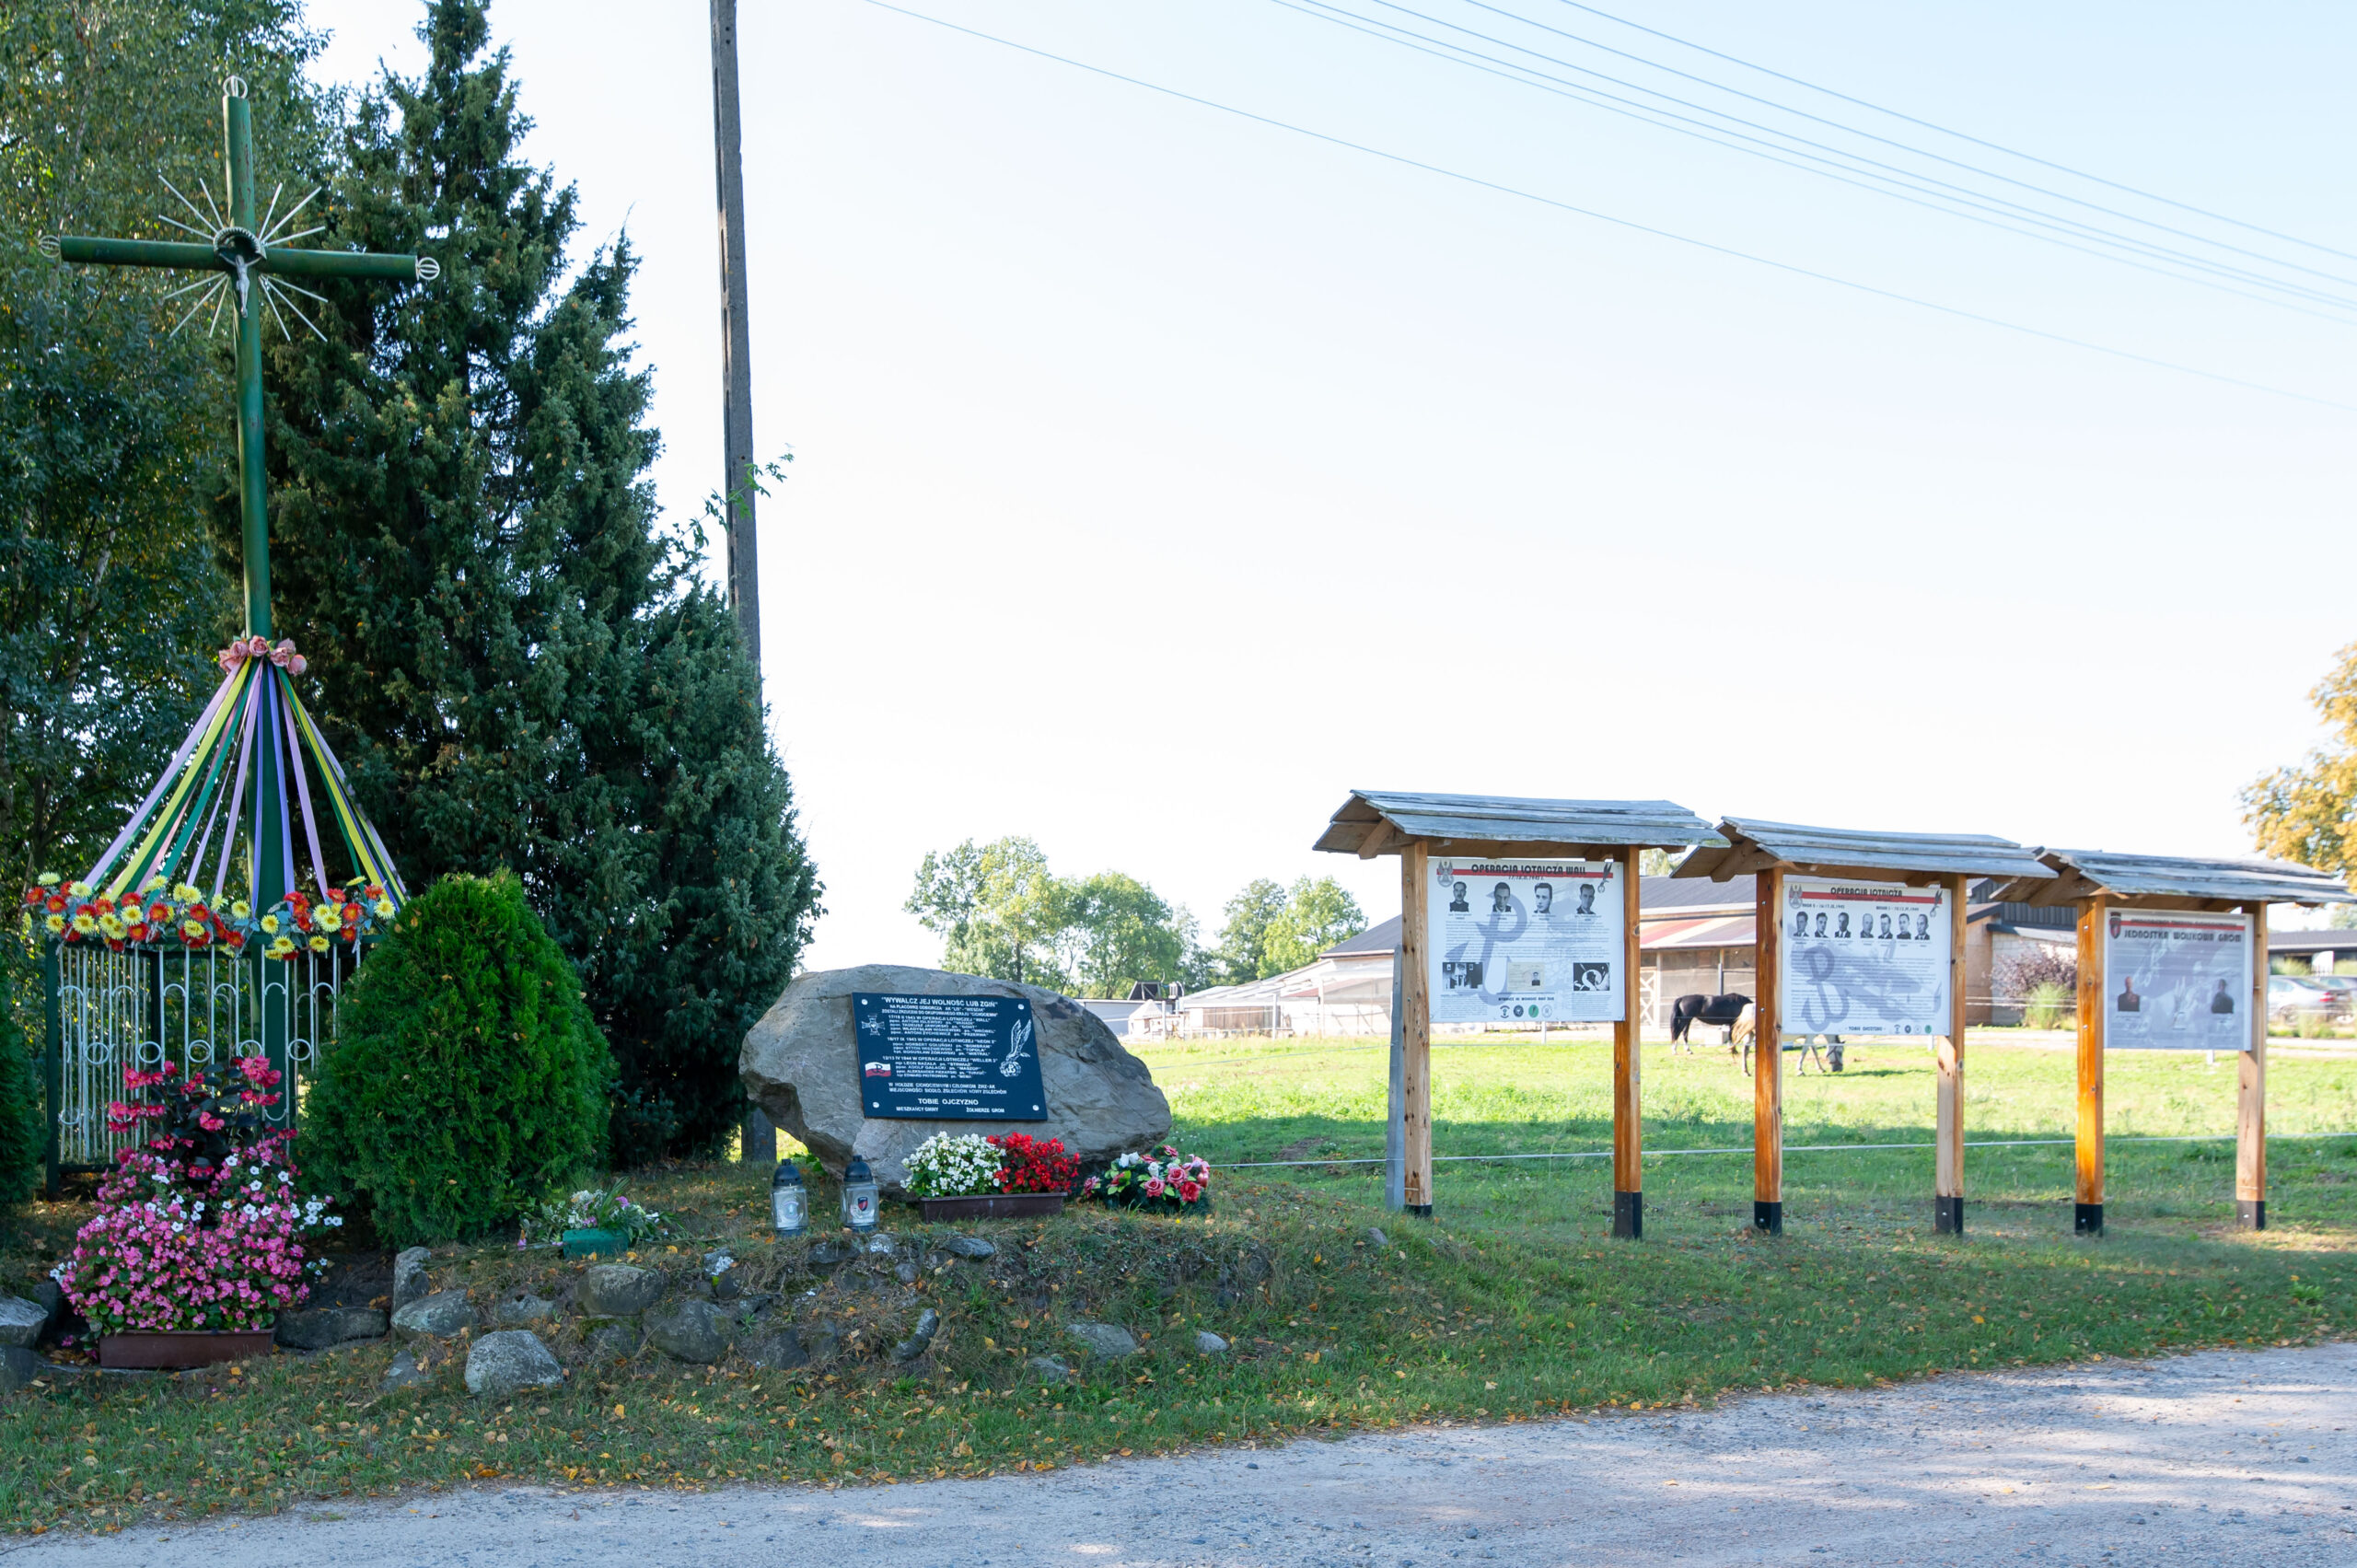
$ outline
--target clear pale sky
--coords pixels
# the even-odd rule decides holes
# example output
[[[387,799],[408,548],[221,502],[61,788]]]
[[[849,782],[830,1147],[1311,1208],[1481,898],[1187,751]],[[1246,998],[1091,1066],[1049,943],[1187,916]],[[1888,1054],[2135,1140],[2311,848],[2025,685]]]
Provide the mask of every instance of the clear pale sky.
[[[827,890],[812,967],[938,956],[900,904],[925,849],[1024,832],[1063,871],[1127,870],[1217,927],[1220,904],[1249,877],[1338,873],[1376,919],[1398,910],[1394,866],[1307,850],[1351,786],[1679,801],[1700,811],[2160,853],[2247,853],[2235,790],[2323,738],[2305,695],[2349,640],[2350,461],[2357,413],[2226,386],[1952,318],[1601,224],[1019,54],[853,0],[749,0],[741,18],[758,444],[796,460],[760,520],[767,700]],[[1902,294],[2353,406],[2357,330],[2129,270],[1771,165],[1374,41],[1262,0],[1105,5],[912,0],[915,10],[1496,182]],[[2079,169],[2356,253],[2357,11],[2335,6],[1616,3],[1604,10]],[[588,245],[626,229],[642,255],[637,337],[656,377],[665,505],[690,513],[720,481],[718,296],[706,8],[691,0],[502,0],[491,13],[537,125],[528,152],[579,187]],[[313,0],[336,80],[418,64],[413,6]],[[1515,12],[1855,119],[1867,117],[1542,0],[1497,0]],[[2353,261],[2187,219],[2209,232],[2356,277]],[[1500,19],[1457,0],[1412,8],[1494,31]]]

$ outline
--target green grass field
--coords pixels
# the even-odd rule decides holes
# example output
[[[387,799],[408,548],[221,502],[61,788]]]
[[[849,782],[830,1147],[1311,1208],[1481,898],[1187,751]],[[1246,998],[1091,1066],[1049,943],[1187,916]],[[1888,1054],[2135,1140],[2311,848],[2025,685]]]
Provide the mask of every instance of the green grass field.
[[[653,1353],[574,1374],[546,1397],[484,1402],[463,1391],[463,1347],[450,1347],[414,1390],[379,1390],[393,1347],[379,1342],[181,1378],[57,1376],[11,1401],[0,1424],[0,1527],[103,1528],[486,1481],[698,1488],[743,1480],[882,1483],[1435,1421],[1516,1421],[1568,1411],[1695,1405],[1746,1389],[1859,1386],[1963,1370],[2349,1335],[2357,1325],[2357,1136],[2277,1143],[2269,1232],[2234,1229],[2231,1143],[2112,1144],[2107,1237],[2073,1239],[2067,1146],[1972,1152],[1969,1232],[1959,1240],[1930,1234],[1930,1151],[1794,1154],[1788,1163],[1785,1237],[1750,1237],[1748,1161],[1738,1154],[1649,1159],[1646,1240],[1611,1242],[1606,1161],[1442,1164],[1430,1224],[1385,1214],[1376,1167],[1228,1171],[1210,1217],[1182,1221],[1083,1210],[1053,1221],[985,1225],[996,1259],[943,1265],[904,1287],[881,1268],[811,1274],[799,1249],[763,1237],[766,1171],[726,1163],[647,1173],[640,1195],[679,1216],[683,1234],[650,1260],[687,1270],[702,1249],[726,1242],[758,1282],[784,1291],[798,1323],[832,1328],[851,1348],[831,1364],[786,1373],[679,1365]],[[1222,1162],[1270,1157],[1299,1144],[1335,1157],[1380,1154],[1385,1052],[1380,1043],[1259,1040],[1150,1047],[1145,1053],[1173,1099],[1178,1141]],[[1435,1051],[1436,1144],[1442,1155],[1602,1149],[1608,1136],[1608,1051],[1597,1044],[1445,1046]],[[1933,1082],[1922,1047],[1864,1046],[1840,1077],[1796,1076],[1787,1093],[1791,1144],[1928,1141]],[[1659,1046],[1645,1053],[1652,1147],[1739,1148],[1749,1141],[1749,1084],[1722,1052],[1675,1058]],[[2233,1063],[2120,1054],[2109,1065],[2116,1132],[2223,1132],[2233,1122]],[[2062,1137],[2072,1104],[2068,1052],[1975,1045],[1968,1080],[1974,1137]],[[2282,1059],[2270,1066],[2272,1125],[2282,1133],[2357,1126],[2357,1061]],[[521,1287],[554,1295],[577,1266],[508,1244],[436,1249],[437,1280],[486,1303]],[[1025,1369],[1076,1319],[1121,1321],[1146,1337],[1143,1354],[1042,1387]],[[0,1264],[0,1286],[21,1290],[87,1212],[72,1202],[42,1206]],[[928,1304],[945,1319],[929,1358],[900,1367],[881,1353]],[[1199,1327],[1233,1342],[1217,1359],[1190,1353]],[[894,1212],[887,1223],[922,1242],[944,1232]],[[580,1330],[560,1320],[550,1342],[570,1357]]]
[[[1609,1050],[1600,1042],[1434,1045],[1435,1203],[1442,1214],[1573,1236],[1609,1231],[1612,1184],[1605,1158],[1461,1165],[1446,1156],[1607,1151],[1610,1141]],[[1376,1158],[1383,1155],[1387,1047],[1382,1040],[1261,1040],[1147,1044],[1141,1051],[1171,1098],[1178,1123],[1215,1163],[1295,1157]],[[2233,1222],[2234,1059],[2209,1065],[2199,1053],[2114,1052],[2107,1061],[2107,1225],[2177,1234]],[[1929,1144],[1936,1087],[1927,1048],[1893,1041],[1852,1044],[1840,1074],[1796,1072],[1787,1053],[1784,1105],[1788,1152],[1821,1144]],[[2357,1132],[2357,1059],[2310,1059],[2279,1051],[2270,1063],[2270,1225],[2342,1227],[2357,1220],[2357,1196],[2331,1179],[2340,1167],[2328,1141],[2293,1140],[2288,1133]],[[1932,1150],[1787,1154],[1784,1188],[1787,1227],[1824,1223],[1930,1224]],[[1644,1055],[1645,1144],[1649,1150],[1749,1149],[1753,1085],[1720,1047],[1688,1054],[1648,1044]],[[2070,1139],[2075,1123],[2073,1058],[2069,1051],[1998,1045],[1976,1035],[1967,1057],[1968,1140]],[[2072,1149],[2068,1144],[1967,1152],[1968,1227],[2029,1236],[2072,1228]],[[1750,1221],[1751,1172],[1747,1153],[1663,1156],[1646,1160],[1648,1236],[1722,1233]],[[1289,1176],[1318,1190],[1380,1198],[1379,1167],[1327,1174],[1314,1167]],[[2207,1143],[2138,1144],[2131,1138],[2225,1134]]]

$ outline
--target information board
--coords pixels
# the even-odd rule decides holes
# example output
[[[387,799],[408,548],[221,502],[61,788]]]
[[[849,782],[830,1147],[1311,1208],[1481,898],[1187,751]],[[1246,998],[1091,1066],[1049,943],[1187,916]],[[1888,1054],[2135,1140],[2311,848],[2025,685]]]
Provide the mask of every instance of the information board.
[[[853,993],[853,1002],[863,1101],[868,1118],[1046,1121],[1035,1020],[1028,999],[1011,997]]]
[[[1952,906],[1947,889],[1786,877],[1779,937],[1779,1026],[1785,1035],[1944,1035],[1948,1032]]]
[[[2241,1050],[2247,1047],[2251,1034],[2247,1014],[2253,985],[2254,941],[2249,915],[2114,910],[2107,914],[2104,958],[2104,1036],[2107,1048],[2139,1049]]]
[[[1624,1015],[1624,910],[1620,868],[1613,861],[1434,859],[1430,862],[1434,883],[1427,895],[1427,952],[1430,1017],[1435,1023],[1489,1021],[1619,1021]]]

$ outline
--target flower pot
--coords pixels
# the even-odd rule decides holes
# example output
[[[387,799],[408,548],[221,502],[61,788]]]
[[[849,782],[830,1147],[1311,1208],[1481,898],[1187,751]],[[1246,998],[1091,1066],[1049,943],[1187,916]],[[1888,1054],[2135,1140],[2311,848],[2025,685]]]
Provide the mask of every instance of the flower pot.
[[[919,1200],[924,1220],[944,1220],[1039,1217],[1062,1214],[1067,1198],[1063,1193],[999,1193],[970,1196],[927,1197]]]
[[[194,1368],[272,1353],[274,1330],[262,1330],[126,1332],[100,1336],[99,1343],[99,1364],[104,1368],[174,1370]]]
[[[563,1255],[567,1259],[601,1256],[621,1256],[631,1249],[628,1232],[599,1229],[573,1229],[563,1232]]]

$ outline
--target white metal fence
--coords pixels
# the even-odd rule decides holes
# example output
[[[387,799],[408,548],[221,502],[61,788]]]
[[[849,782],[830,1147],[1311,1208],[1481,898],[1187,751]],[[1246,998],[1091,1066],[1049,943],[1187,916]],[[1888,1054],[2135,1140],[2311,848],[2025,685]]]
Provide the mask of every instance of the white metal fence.
[[[272,1062],[287,1074],[269,1115],[281,1125],[291,1125],[301,1083],[336,1035],[340,993],[354,958],[341,947],[280,960],[210,948],[127,947],[122,951],[75,945],[58,953],[59,1050],[52,1069],[59,1164],[67,1167],[104,1167],[137,1135],[110,1131],[107,1107],[128,1098],[125,1073],[154,1070],[169,1061],[185,1070],[264,1052],[264,1008],[284,1018],[283,1056]]]

